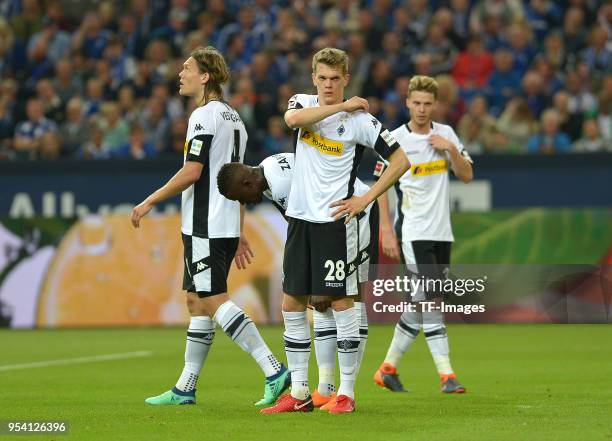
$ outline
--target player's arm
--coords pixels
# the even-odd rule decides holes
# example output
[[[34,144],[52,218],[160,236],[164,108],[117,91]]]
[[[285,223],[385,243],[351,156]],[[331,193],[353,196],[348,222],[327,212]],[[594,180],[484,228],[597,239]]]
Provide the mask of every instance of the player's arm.
[[[378,197],[380,227],[382,238],[382,248],[385,255],[393,259],[398,260],[400,259],[398,242],[390,217],[388,191],[387,191]]]
[[[346,199],[333,202],[330,206],[338,208],[330,215],[336,220],[347,215],[346,224],[354,216],[358,214],[362,211],[371,203],[390,188],[410,167],[410,163],[406,154],[401,148],[396,148],[387,159],[389,163],[387,170],[382,175],[378,181],[372,186],[368,192],[361,196],[354,196],[350,199]]]
[[[247,263],[251,265],[251,258],[255,256],[252,250],[244,232],[245,205],[241,204],[240,207],[240,233],[241,231],[238,247],[235,256],[235,262],[238,269],[246,269]]]
[[[322,120],[341,111],[350,112],[361,110],[368,111],[369,107],[367,100],[363,98],[355,96],[344,102],[332,105],[326,105],[317,107],[299,108],[291,108],[291,101],[289,110],[285,111],[284,119],[287,125],[292,129],[306,127]]]
[[[456,177],[466,184],[473,180],[473,172],[472,165],[469,159],[465,157],[460,153],[459,148],[453,141],[436,134],[435,134],[430,137],[429,142],[431,146],[437,150],[447,152],[451,164],[451,168]]]
[[[133,209],[131,220],[134,227],[138,229],[140,220],[158,203],[174,196],[184,191],[197,181],[200,177],[203,167],[202,163],[194,161],[186,161],[182,168],[163,186],[150,195],[142,202]]]

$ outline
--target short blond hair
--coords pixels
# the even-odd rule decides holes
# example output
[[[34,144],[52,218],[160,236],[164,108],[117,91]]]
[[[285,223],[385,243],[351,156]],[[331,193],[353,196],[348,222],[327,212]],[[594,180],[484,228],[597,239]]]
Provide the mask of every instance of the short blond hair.
[[[312,69],[313,73],[316,72],[316,68],[319,63],[324,64],[342,71],[343,75],[346,75],[348,72],[348,55],[342,50],[335,48],[331,48],[327,47],[319,51],[313,56],[312,65]]]
[[[409,85],[408,96],[409,98],[413,91],[420,91],[429,93],[433,94],[434,97],[437,101],[438,95],[438,89],[439,87],[437,82],[434,78],[427,76],[422,75],[418,75],[411,78]]]

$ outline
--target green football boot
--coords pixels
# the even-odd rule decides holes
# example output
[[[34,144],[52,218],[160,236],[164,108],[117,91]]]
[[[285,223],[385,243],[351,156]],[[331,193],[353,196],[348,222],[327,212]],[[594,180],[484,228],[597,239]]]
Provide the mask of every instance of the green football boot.
[[[152,405],[183,405],[196,404],[195,391],[189,392],[183,392],[179,390],[174,386],[171,390],[165,392],[160,395],[152,397],[145,399],[145,403]]]
[[[291,378],[290,371],[285,366],[281,364],[281,370],[276,374],[270,377],[267,377],[265,383],[264,395],[262,399],[255,403],[256,406],[261,406],[274,404],[278,398],[291,384]]]

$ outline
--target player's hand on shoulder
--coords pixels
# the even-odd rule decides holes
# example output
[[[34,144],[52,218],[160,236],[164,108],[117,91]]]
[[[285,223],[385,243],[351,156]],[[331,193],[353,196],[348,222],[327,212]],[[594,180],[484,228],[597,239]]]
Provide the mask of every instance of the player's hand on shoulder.
[[[368,112],[369,110],[369,104],[367,100],[357,96],[355,96],[343,102],[343,110],[346,112],[353,112],[362,110]]]
[[[149,213],[153,206],[145,200],[134,208],[132,212],[131,220],[132,224],[135,228],[139,228],[140,221],[145,215]]]
[[[429,143],[431,146],[437,150],[449,150],[453,148],[454,144],[447,139],[437,134],[434,134],[429,137]]]
[[[248,241],[244,235],[241,235],[239,241],[237,249],[235,256],[235,261],[236,265],[239,270],[246,269],[247,265],[252,263],[251,260],[254,256],[253,252]]]
[[[330,204],[330,207],[337,207],[331,214],[335,221],[340,219],[346,216],[345,223],[347,225],[351,218],[357,215],[363,211],[367,206],[367,201],[364,197],[360,196],[353,196],[353,197],[336,201]]]

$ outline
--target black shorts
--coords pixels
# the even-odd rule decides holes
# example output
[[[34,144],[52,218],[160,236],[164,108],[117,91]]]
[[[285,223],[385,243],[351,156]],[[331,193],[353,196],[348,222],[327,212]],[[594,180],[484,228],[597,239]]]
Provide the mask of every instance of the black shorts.
[[[315,223],[289,217],[288,222],[287,241],[285,246],[283,268],[284,275],[283,284],[284,292],[290,295],[316,295],[335,296],[358,295],[359,240],[359,231],[357,218],[353,218],[346,226],[342,220],[326,223]]]
[[[189,292],[194,292],[200,297],[205,297],[227,292],[227,278],[238,246],[239,238],[203,238],[182,234],[184,249],[184,258],[185,268],[183,282],[183,289]]]
[[[450,266],[450,258],[452,242],[423,240],[423,241],[402,242],[401,246],[402,248],[401,258],[410,273],[419,277],[422,276],[429,279],[439,279],[444,280],[448,278]],[[441,297],[442,293],[435,291],[427,291],[424,297],[429,298]],[[421,300],[418,296],[415,300]]]
[[[372,204],[358,216],[359,228],[359,258],[358,281],[361,283],[375,279],[373,265],[378,264],[379,228],[379,213],[378,202],[376,201]]]

